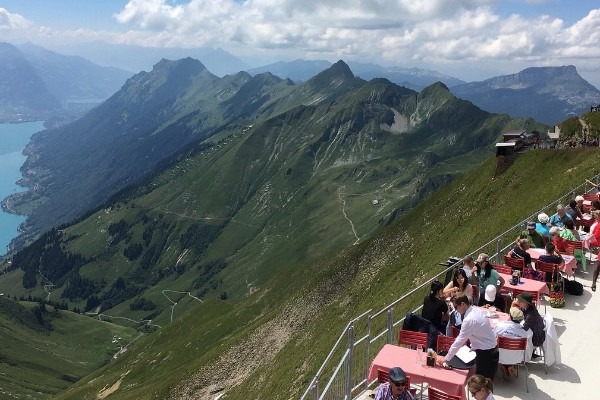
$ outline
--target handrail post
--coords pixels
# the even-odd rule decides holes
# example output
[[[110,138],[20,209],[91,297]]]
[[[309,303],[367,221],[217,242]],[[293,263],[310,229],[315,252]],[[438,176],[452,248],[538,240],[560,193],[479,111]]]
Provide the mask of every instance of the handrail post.
[[[387,344],[391,344],[392,342],[393,322],[393,308],[389,308],[387,314]]]
[[[364,374],[365,386],[364,390],[367,390],[369,385],[368,379],[369,361],[370,354],[371,334],[372,322],[371,315],[369,315],[367,319],[367,336],[365,356],[365,369]]]
[[[319,396],[318,381],[317,379],[314,383],[312,390],[312,394],[313,400],[318,400]]]
[[[503,262],[500,258],[501,248],[501,241],[500,237],[497,241],[496,250],[496,262],[497,264],[501,264]]]
[[[353,358],[354,336],[354,327],[355,326],[351,325],[348,330],[348,356],[346,366],[345,392],[345,400],[351,400],[352,396],[352,364]]]

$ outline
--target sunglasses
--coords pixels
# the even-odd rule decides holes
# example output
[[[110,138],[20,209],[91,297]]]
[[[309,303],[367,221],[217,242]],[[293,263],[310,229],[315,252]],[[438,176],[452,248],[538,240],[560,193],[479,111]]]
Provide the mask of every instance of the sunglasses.
[[[471,389],[469,389],[470,394],[473,396],[475,396],[478,392],[482,390],[482,388],[480,388],[474,391]]]
[[[406,386],[406,381],[398,382],[390,381],[394,386],[398,387],[402,387]]]

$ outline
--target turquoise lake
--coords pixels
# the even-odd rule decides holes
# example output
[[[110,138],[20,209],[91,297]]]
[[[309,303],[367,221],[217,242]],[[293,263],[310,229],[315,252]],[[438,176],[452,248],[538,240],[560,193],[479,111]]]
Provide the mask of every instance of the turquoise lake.
[[[20,168],[24,163],[26,159],[22,152],[31,138],[32,134],[44,129],[43,122],[29,122],[18,124],[0,124],[0,172],[0,199],[3,199],[9,195],[25,189],[15,183],[21,178]],[[11,214],[0,211],[0,255],[6,254],[6,248],[10,241],[18,235],[17,226],[25,220],[25,217]]]

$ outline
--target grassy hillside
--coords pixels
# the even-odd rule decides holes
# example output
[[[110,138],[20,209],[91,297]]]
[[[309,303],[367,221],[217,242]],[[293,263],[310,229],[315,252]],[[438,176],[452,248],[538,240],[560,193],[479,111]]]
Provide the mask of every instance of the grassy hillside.
[[[37,318],[33,311],[40,306],[36,303],[18,302],[0,296],[0,335],[2,339],[2,349],[0,353],[0,398],[6,399],[11,398],[43,399],[62,390],[108,362],[119,349],[119,343],[127,344],[139,335],[135,330],[104,322],[69,312],[54,310],[51,306],[46,306],[47,312]],[[115,335],[122,340],[118,343],[112,343]]]
[[[577,150],[544,150],[525,152],[506,173],[492,181],[495,160],[491,159],[432,196],[375,237],[341,252],[275,275],[267,284],[242,301],[235,303],[216,301],[197,305],[172,324],[135,343],[125,356],[94,373],[56,397],[60,399],[92,398],[106,388],[119,386],[110,397],[116,399],[206,399],[210,393],[225,391],[227,399],[249,398],[287,399],[297,396],[303,391],[348,320],[370,308],[378,310],[439,270],[438,262],[443,261],[450,255],[462,255],[478,247],[578,184],[586,177],[600,173],[600,151],[587,149]],[[400,316],[406,309],[394,310]]]

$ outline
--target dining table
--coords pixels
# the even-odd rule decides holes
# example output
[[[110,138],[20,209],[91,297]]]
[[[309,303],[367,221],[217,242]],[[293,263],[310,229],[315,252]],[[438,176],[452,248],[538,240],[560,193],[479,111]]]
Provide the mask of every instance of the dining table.
[[[542,294],[549,294],[549,289],[546,282],[521,277],[518,283],[514,286],[511,282],[512,276],[504,273],[499,274],[505,280],[505,284],[502,289],[510,293],[513,293],[514,289],[522,290],[538,294],[538,306],[541,304]]]
[[[567,275],[567,276],[572,277],[577,267],[577,261],[574,256],[568,255],[563,254],[562,257],[565,262],[559,268],[559,270]],[[547,254],[546,253],[545,249],[541,248],[529,248],[526,252],[530,254],[533,262],[537,261],[541,255]]]
[[[378,370],[388,371],[395,367],[401,367],[408,377],[409,375],[411,384],[417,384],[426,383],[449,394],[455,395],[467,400],[467,395],[465,390],[466,382],[470,375],[471,370],[455,369],[444,369],[439,363],[443,357],[439,356],[435,366],[431,367],[417,361],[418,357],[417,350],[390,344],[385,344],[376,356],[370,366],[368,376],[369,381],[376,379],[378,375]]]

